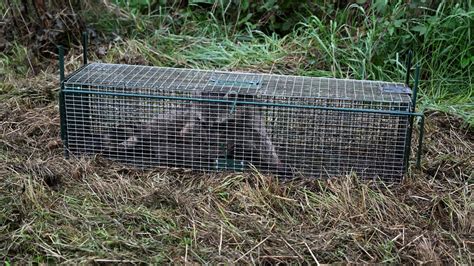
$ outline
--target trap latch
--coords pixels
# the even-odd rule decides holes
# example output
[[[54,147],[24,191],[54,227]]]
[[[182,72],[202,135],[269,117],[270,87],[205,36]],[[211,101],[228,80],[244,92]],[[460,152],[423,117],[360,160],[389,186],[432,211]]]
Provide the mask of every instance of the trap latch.
[[[244,171],[245,167],[245,162],[241,160],[236,160],[224,158],[217,158],[215,162],[215,169],[218,170],[231,170],[240,172]]]

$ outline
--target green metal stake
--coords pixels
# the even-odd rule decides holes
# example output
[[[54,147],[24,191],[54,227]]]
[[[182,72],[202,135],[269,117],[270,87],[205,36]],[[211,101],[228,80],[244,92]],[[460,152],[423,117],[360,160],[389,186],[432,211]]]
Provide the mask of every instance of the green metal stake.
[[[420,131],[418,147],[416,159],[416,167],[417,169],[421,169],[421,163],[422,143],[424,135],[424,124],[425,120],[424,116],[420,116]],[[420,73],[420,65],[417,65],[415,71],[415,76],[414,87],[412,97],[412,103],[413,113],[414,111],[415,113],[418,90],[419,81]],[[410,128],[412,128],[413,124],[413,116],[411,120]],[[410,134],[412,134],[412,130],[410,130]],[[410,138],[411,140],[411,135]]]
[[[87,48],[88,40],[88,36],[86,31],[85,30],[82,34],[82,38],[83,52],[83,64],[86,65],[87,63]]]
[[[412,64],[412,57],[413,53],[411,49],[410,51],[409,49],[406,62],[406,79],[405,84],[408,88],[409,86],[410,75]]]
[[[417,65],[415,71],[415,76],[414,87],[412,97],[412,104],[413,112],[415,111],[417,98],[418,88],[420,72],[420,67],[421,66]]]
[[[66,115],[65,108],[64,87],[64,83],[65,77],[64,72],[64,49],[62,45],[58,46],[59,56],[59,66],[60,82],[59,101],[60,121],[60,125],[61,139],[63,143],[64,147],[64,153],[67,160],[69,157],[69,153],[67,136],[67,132]]]
[[[411,146],[413,127],[413,117],[410,117],[409,124],[409,126],[407,134],[407,141],[406,139],[407,144],[405,152],[405,168],[408,169],[409,160],[411,153]],[[417,95],[419,80],[420,71],[420,67],[421,66],[417,65],[415,71],[415,76],[414,85],[413,89],[412,96],[411,112],[414,113],[416,109],[416,105]]]
[[[421,169],[421,162],[422,144],[424,135],[424,131],[425,117],[421,115],[419,125],[420,126],[420,130],[419,137],[417,154],[416,161],[416,167],[417,169]]]
[[[421,161],[422,143],[424,135],[424,116],[420,116],[420,131],[418,147],[416,161],[416,167],[417,169],[421,169]],[[413,112],[415,112],[416,106],[417,97],[419,81],[420,71],[420,65],[417,65],[415,71],[415,75],[414,88],[412,98],[412,104]],[[411,123],[412,121],[413,123],[413,117],[412,119]],[[411,127],[413,124],[412,122]]]
[[[58,47],[59,55],[59,64],[60,80],[60,84],[62,87],[62,83],[64,80],[64,50],[63,46],[59,45]]]

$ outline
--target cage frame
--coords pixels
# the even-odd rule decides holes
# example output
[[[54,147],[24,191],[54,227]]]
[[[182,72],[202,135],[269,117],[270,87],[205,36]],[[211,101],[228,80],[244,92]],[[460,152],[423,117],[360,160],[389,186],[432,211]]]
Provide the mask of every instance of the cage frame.
[[[88,65],[87,47],[88,41],[88,34],[84,31],[82,35],[83,62],[82,66],[65,77],[64,52],[64,47],[58,44],[59,76],[59,83],[60,87],[59,92],[60,134],[63,145],[63,152],[66,159],[70,158],[67,130],[66,113],[65,94],[69,93],[74,94],[106,95],[166,100],[171,100],[228,104],[234,106],[237,104],[256,106],[264,106],[279,107],[301,109],[310,109],[341,112],[348,113],[357,113],[380,114],[394,116],[406,116],[408,119],[408,124],[405,142],[403,169],[402,176],[406,174],[409,168],[411,153],[411,148],[414,123],[414,119],[418,118],[419,133],[416,156],[415,167],[421,169],[422,152],[424,133],[425,119],[424,112],[416,112],[416,106],[420,72],[420,67],[418,63],[415,67],[414,84],[411,95],[411,103],[409,111],[349,108],[312,105],[301,105],[252,101],[232,100],[203,98],[159,95],[154,95],[135,93],[126,93],[84,90],[81,91],[66,89],[64,84],[67,78],[79,72]],[[409,50],[407,55],[406,64],[406,74],[405,85],[410,89],[410,81],[412,66],[413,51]]]

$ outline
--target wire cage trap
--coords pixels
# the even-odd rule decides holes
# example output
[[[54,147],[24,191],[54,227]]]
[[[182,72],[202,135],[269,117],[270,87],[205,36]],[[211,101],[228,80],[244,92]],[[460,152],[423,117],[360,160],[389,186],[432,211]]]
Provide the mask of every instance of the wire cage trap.
[[[84,55],[84,66],[65,78],[61,51],[60,49],[61,77],[60,106],[62,138],[67,156],[71,154],[77,156],[99,154],[122,163],[142,168],[163,167],[174,167],[205,171],[225,170],[230,171],[243,171],[253,166],[262,172],[285,178],[302,176],[319,178],[355,174],[364,179],[380,179],[391,182],[400,181],[407,167],[410,148],[413,117],[420,116],[423,123],[423,115],[415,112],[416,90],[412,91],[406,84],[382,82],[233,72],[170,68],[117,64],[87,63]]]

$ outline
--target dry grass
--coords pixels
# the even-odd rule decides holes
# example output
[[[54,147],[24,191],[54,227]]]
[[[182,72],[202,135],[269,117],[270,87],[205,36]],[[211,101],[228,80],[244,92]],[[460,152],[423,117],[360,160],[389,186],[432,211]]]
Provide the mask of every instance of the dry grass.
[[[114,164],[101,158],[64,160],[59,137],[59,117],[54,97],[57,86],[55,77],[44,74],[28,81],[18,81],[13,85],[3,84],[0,107],[0,259],[11,262],[37,261],[42,262],[193,262],[202,263],[233,262],[264,263],[316,261],[320,263],[338,262],[447,263],[471,263],[473,258],[473,176],[474,132],[463,126],[459,119],[440,113],[429,113],[428,120],[423,171],[413,171],[401,185],[386,186],[359,182],[353,177],[336,178],[328,181],[298,180],[283,183],[273,178],[262,176],[257,173],[198,175],[176,170],[136,171]]]

